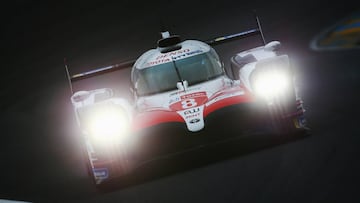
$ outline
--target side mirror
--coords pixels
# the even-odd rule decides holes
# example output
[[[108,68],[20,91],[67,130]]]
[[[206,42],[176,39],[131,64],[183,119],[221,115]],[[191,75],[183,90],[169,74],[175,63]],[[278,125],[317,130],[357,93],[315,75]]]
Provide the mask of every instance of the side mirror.
[[[267,51],[276,51],[280,49],[281,45],[282,44],[278,41],[272,41],[268,43],[264,46],[264,50]]]

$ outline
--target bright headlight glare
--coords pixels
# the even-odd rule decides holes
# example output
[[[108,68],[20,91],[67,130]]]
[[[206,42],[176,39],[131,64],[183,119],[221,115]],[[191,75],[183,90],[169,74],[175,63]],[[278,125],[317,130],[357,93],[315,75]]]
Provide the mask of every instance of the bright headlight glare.
[[[104,108],[106,109],[101,109],[97,111],[92,114],[88,121],[88,130],[90,134],[96,141],[105,142],[110,142],[124,138],[128,132],[129,128],[129,121],[126,113],[122,110],[111,108]]]
[[[275,71],[273,72],[265,72],[258,75],[254,82],[254,89],[255,93],[263,97],[268,98],[277,96],[285,92],[289,85],[289,79],[287,74],[281,72]]]

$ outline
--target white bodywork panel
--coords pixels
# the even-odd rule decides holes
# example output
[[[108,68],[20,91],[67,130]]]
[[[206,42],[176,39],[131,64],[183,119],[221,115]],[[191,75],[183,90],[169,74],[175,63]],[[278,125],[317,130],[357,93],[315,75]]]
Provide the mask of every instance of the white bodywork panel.
[[[81,117],[83,112],[90,108],[95,107],[98,105],[110,104],[119,106],[123,108],[126,112],[128,118],[130,121],[133,117],[133,108],[126,99],[115,97],[113,97],[113,94],[111,89],[107,88],[100,88],[102,89],[97,89],[89,91],[79,91],[75,93],[74,94],[71,98],[71,101],[73,105],[76,116],[77,121],[79,126],[81,126]],[[108,94],[109,97],[99,101],[96,100],[96,96],[101,94]]]
[[[237,55],[241,57],[244,57],[248,55],[252,55],[257,60],[254,62],[249,63],[245,65],[244,66],[244,67],[240,69],[238,74],[239,74],[240,81],[244,84],[246,88],[253,92],[253,88],[251,87],[250,78],[251,73],[253,72],[256,66],[257,62],[263,60],[273,58],[277,56],[276,52],[274,51],[279,48],[280,44],[280,42],[276,41],[272,41],[263,46],[258,47],[238,53]]]

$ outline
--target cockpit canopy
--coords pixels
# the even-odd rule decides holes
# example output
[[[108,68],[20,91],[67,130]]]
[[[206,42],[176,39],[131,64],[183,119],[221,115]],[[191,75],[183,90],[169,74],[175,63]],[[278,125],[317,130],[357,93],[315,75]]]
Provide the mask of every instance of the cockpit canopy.
[[[217,54],[213,48],[211,48],[206,52],[200,52],[197,54],[189,57],[181,58],[173,58],[168,62],[141,69],[134,69],[132,81],[138,96],[152,95],[153,94],[169,91],[177,89],[177,83],[181,81],[187,81],[189,86],[213,79],[224,74],[224,69]]]

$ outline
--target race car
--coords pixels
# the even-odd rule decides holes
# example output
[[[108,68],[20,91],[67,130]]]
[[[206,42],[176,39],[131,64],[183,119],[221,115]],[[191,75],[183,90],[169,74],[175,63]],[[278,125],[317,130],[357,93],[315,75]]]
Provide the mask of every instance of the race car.
[[[288,56],[279,52],[281,43],[277,41],[265,42],[259,21],[257,21],[257,28],[243,32],[206,41],[194,40],[183,40],[177,35],[171,35],[168,31],[163,32],[156,48],[145,52],[134,62],[119,64],[71,76],[67,69],[70,85],[75,81],[107,72],[117,70],[126,66],[132,65],[130,90],[133,96],[131,102],[124,98],[114,95],[113,89],[107,88],[76,91],[71,97],[71,101],[74,108],[76,120],[81,130],[84,143],[89,172],[97,186],[115,178],[123,177],[142,165],[161,158],[188,152],[200,145],[204,146],[226,140],[228,134],[214,133],[200,133],[214,125],[218,127],[224,113],[227,118],[233,115],[247,115],[240,121],[233,121],[244,129],[248,127],[253,128],[251,132],[271,132],[279,134],[307,130],[304,114],[303,102],[298,95],[293,81],[294,77]],[[264,45],[240,52],[230,59],[230,67],[226,67],[213,47],[217,44],[254,35],[261,35]],[[239,133],[233,133],[228,136],[243,136]]]

